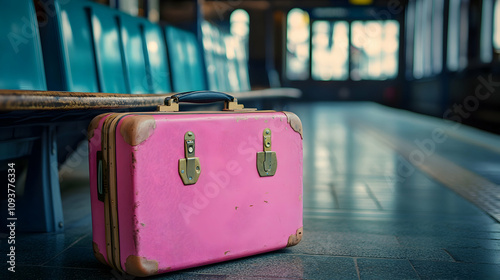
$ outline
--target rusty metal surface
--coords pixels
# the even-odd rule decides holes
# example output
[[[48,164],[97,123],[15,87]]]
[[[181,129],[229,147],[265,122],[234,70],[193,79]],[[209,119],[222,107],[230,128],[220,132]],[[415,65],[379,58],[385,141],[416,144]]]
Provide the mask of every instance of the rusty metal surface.
[[[175,93],[157,94],[133,94],[99,93],[73,92],[45,91],[19,90],[0,90],[0,111],[35,110],[72,110],[83,109],[87,110],[106,109],[121,109],[132,108],[153,107],[164,104],[165,98]],[[275,89],[263,89],[247,92],[229,93],[240,100],[246,100],[264,98],[297,98],[301,96],[300,90],[289,88],[277,88]]]
[[[126,108],[151,107],[163,104],[165,98],[172,94],[143,94],[139,95],[125,94],[95,93],[73,92],[39,91],[13,90],[0,90],[0,111],[31,110],[63,110],[86,109],[103,109]]]

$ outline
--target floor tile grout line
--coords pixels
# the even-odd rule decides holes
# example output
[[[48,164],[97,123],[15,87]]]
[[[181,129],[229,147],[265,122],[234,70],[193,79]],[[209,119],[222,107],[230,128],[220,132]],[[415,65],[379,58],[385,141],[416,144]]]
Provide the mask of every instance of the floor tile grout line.
[[[197,272],[187,272],[189,271],[184,272],[181,270],[179,271],[177,271],[177,273],[182,274],[191,274],[209,276],[241,276],[243,275],[231,274],[222,274]],[[254,275],[246,275],[243,277],[256,278],[266,278],[285,279],[306,279],[302,277],[284,277],[286,278],[279,276],[272,276]]]
[[[449,251],[444,248],[442,248],[443,251],[450,256],[450,258],[454,261],[452,262],[457,262],[457,260],[453,257]]]
[[[98,271],[101,271],[106,270],[107,272],[107,267],[99,268],[80,267],[68,266],[60,266],[42,265],[19,265],[20,269],[22,267],[26,268],[30,267],[47,268],[67,269],[78,270]]]
[[[93,268],[77,267],[55,266],[30,265],[23,265],[23,267],[29,267],[50,268],[70,269],[73,270],[86,270],[93,271],[91,270],[98,271],[108,271],[108,267],[103,267],[103,269],[99,268]],[[181,271],[177,271],[174,273],[185,274],[205,275],[208,276],[226,276],[230,275],[235,276],[239,276],[235,274],[226,274],[208,273],[210,272],[205,273],[201,272],[185,271],[179,270]],[[245,277],[256,278],[264,277],[266,278],[287,279],[302,279],[304,278],[296,277],[288,277],[284,278],[279,276],[272,276],[254,275],[250,275],[252,276],[247,276]]]
[[[355,256],[353,259],[355,266],[356,271],[358,278],[358,280],[362,279],[360,277],[360,272],[358,264],[357,259]]]
[[[413,258],[404,257],[402,258],[390,257],[385,257],[363,256],[341,255],[316,254],[298,253],[282,253],[284,254],[292,256],[300,256],[317,257],[338,258],[348,258],[367,259],[388,260],[408,260]],[[449,261],[437,259],[424,259],[416,258],[418,259],[413,259],[415,260],[424,261],[443,262],[454,263],[454,262],[461,263],[453,259],[453,261]]]
[[[412,263],[411,260],[407,259],[409,260],[407,260],[410,265],[411,266],[413,270],[416,274],[418,278],[418,279],[422,279],[420,275]]]
[[[369,210],[349,209],[340,209],[324,208],[320,208],[304,207],[304,216],[308,216],[310,218],[315,218],[328,217],[331,215],[345,214],[350,212],[354,213],[358,213],[363,214],[368,216],[365,217],[377,217],[375,216],[383,217],[388,214],[396,214],[402,218],[409,214],[413,214],[415,213],[396,211],[398,210],[385,209],[375,212],[373,210]],[[428,216],[430,215],[435,216],[435,213],[431,212],[418,212],[417,214],[424,216]],[[484,212],[481,212],[481,215],[476,214],[472,214],[466,215],[469,217],[484,216]],[[499,223],[488,215],[486,215],[493,223],[492,224],[497,224]],[[457,216],[453,214],[439,214],[443,217],[454,216]],[[500,232],[496,231],[482,231],[485,232],[500,233]]]
[[[340,209],[340,206],[337,194],[335,188],[335,184],[333,183],[328,184],[330,185],[330,189],[333,196],[335,205],[334,204],[334,209]]]
[[[402,244],[399,236],[395,235],[394,236],[399,246],[403,247],[403,244]]]
[[[364,184],[368,194],[370,198],[372,198],[377,206],[378,210],[384,210],[382,206],[378,200],[373,193],[371,189],[367,183],[365,182],[362,183]]]
[[[77,243],[92,233],[88,233],[86,234],[85,234],[76,240],[67,247],[64,250],[57,254],[53,257],[47,261],[41,264],[41,266],[43,266],[56,258],[65,252],[72,247]]]
[[[332,167],[333,171],[332,177],[333,176],[337,177],[339,174],[338,166],[340,166],[337,163],[337,159],[335,156],[335,148],[333,144],[331,142],[329,146],[328,144],[328,151],[330,155],[329,159],[330,163],[330,164],[333,168]]]

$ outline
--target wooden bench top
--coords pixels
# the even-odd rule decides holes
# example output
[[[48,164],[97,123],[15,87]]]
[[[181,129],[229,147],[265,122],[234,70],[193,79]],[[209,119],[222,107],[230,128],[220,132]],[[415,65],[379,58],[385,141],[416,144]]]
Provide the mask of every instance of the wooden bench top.
[[[20,90],[0,90],[0,111],[39,110],[81,110],[120,109],[150,107],[154,107],[158,105],[163,105],[165,98],[175,93],[161,94],[122,94],[100,93],[70,92],[44,91]],[[265,98],[299,98],[301,95],[301,91],[293,88],[273,88],[269,89],[263,89],[246,92],[229,93],[240,101]]]

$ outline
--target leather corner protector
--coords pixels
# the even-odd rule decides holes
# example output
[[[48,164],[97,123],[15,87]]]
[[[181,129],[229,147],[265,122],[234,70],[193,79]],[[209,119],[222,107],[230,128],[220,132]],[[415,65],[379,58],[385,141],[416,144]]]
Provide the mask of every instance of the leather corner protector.
[[[156,123],[153,116],[141,115],[133,115],[135,116],[130,116],[123,119],[120,129],[120,133],[122,136],[125,142],[132,146],[135,146],[140,144],[149,138],[153,133],[156,127]]]
[[[93,118],[88,127],[87,132],[87,138],[90,142],[90,139],[94,136],[94,132],[97,127],[102,119],[103,118],[109,115],[111,113],[102,113],[104,114],[97,115],[97,116]]]
[[[282,112],[287,116],[287,121],[290,125],[292,129],[300,134],[302,140],[303,138],[303,130],[301,121],[297,115],[291,112],[287,112],[286,111]]]
[[[301,240],[303,236],[303,227],[302,227],[298,229],[297,229],[296,233],[289,236],[287,244],[287,247],[289,247],[297,245]]]
[[[144,277],[153,275],[158,274],[158,262],[154,260],[149,260],[144,257],[135,256],[131,255],[126,258],[125,267],[126,273],[136,276],[140,277]]]
[[[94,256],[95,256],[97,260],[106,265],[109,265],[106,260],[102,253],[100,253],[99,248],[97,243],[93,242],[93,250]]]

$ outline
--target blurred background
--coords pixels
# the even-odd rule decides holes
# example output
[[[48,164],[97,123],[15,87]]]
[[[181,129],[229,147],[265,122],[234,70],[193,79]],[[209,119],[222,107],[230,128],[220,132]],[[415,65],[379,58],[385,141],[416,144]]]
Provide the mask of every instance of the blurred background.
[[[231,93],[247,107],[296,112],[303,124],[303,198],[305,238],[298,246],[259,256],[155,277],[159,279],[500,279],[500,50],[500,0],[201,0],[0,0],[0,180],[6,179],[15,164],[16,183],[17,263],[24,272],[8,275],[13,279],[132,279],[99,263],[93,256],[90,187],[89,170],[88,136],[96,131],[86,129],[93,118],[102,113],[116,112],[155,111],[169,93],[199,90],[213,90]],[[6,222],[9,202],[7,190],[1,194],[1,218]],[[0,236],[3,253],[9,233],[5,226]],[[182,110],[197,110],[196,106],[182,106]],[[201,109],[219,110],[216,104]]]
[[[438,0],[434,1],[404,0],[381,1],[377,0],[315,0],[311,1],[259,0],[255,1],[163,0],[142,1],[136,0],[112,0],[99,2],[137,16],[146,17],[151,21],[175,25],[196,32],[196,21],[205,21],[215,26],[226,35],[234,36],[242,41],[247,54],[250,83],[253,87],[286,86],[302,89],[304,101],[372,101],[429,115],[456,120],[460,117],[464,123],[497,133],[500,132],[499,94],[492,94],[477,104],[465,97],[475,94],[476,88],[481,82],[478,77],[492,81],[500,81],[500,4],[498,0],[471,1],[467,0]],[[474,109],[474,114],[469,117],[466,110],[461,114],[454,104]]]

